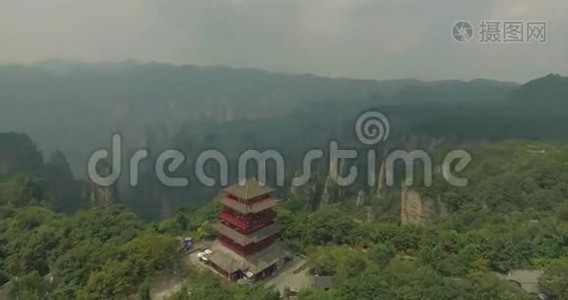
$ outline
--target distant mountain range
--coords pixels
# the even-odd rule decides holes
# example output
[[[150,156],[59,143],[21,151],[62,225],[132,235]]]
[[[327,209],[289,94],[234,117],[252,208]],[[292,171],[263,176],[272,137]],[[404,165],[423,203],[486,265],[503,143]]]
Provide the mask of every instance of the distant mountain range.
[[[63,150],[76,173],[84,166],[88,153],[109,143],[111,134],[118,131],[125,134],[126,143],[132,147],[145,145],[149,132],[159,135],[166,143],[175,136],[183,124],[195,122],[209,122],[224,123],[239,120],[252,120],[282,117],[311,103],[338,103],[364,105],[407,105],[431,103],[462,104],[482,104],[505,103],[523,105],[537,103],[562,104],[568,93],[567,77],[549,75],[521,86],[516,83],[479,79],[466,82],[457,80],[426,82],[415,80],[396,80],[380,81],[322,77],[306,74],[299,75],[275,73],[259,70],[221,67],[179,66],[157,63],[141,64],[133,62],[88,64],[59,61],[48,61],[28,66],[14,65],[0,66],[0,132],[15,131],[28,133],[44,152]]]
[[[548,75],[528,82],[512,92],[508,99],[510,103],[522,106],[526,106],[553,111],[557,109],[568,109],[568,77],[564,77],[557,74],[550,74]]]

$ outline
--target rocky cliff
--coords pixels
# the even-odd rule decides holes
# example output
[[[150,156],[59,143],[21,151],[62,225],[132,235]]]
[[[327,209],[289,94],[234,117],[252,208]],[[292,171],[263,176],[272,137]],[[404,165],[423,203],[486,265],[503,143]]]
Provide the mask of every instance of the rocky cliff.
[[[407,187],[402,187],[401,192],[401,224],[405,225],[408,224],[422,225],[427,223],[438,216],[446,214],[446,209],[440,199],[433,199],[428,197],[424,197],[417,192]]]

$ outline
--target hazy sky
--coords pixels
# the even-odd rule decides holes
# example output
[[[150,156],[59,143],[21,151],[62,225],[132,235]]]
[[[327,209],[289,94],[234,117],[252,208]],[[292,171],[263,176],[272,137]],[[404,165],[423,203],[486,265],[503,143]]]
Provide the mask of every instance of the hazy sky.
[[[429,80],[454,78],[469,79],[480,77],[507,80],[523,81],[550,73],[568,74],[568,0],[412,0],[108,0],[0,0],[0,63],[28,63],[53,58],[87,61],[119,61],[129,59],[187,64],[250,67],[289,72],[376,79],[413,78]],[[473,22],[476,31],[481,20],[504,20],[547,21],[547,44],[479,44],[477,35],[469,44],[455,43],[450,34],[452,24],[461,19]]]

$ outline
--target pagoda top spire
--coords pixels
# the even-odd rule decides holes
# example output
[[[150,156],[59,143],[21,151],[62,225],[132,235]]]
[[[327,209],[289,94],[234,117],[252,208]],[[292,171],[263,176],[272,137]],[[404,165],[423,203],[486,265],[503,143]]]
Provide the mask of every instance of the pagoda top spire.
[[[256,198],[260,196],[268,194],[273,192],[273,190],[266,186],[263,182],[259,182],[256,178],[252,177],[240,181],[238,183],[228,187],[223,190],[226,193],[230,194],[239,198],[243,200],[248,200]]]

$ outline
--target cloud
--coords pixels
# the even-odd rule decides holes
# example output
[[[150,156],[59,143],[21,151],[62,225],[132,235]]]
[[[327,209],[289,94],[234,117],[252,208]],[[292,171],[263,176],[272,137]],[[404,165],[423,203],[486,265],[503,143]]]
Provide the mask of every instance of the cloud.
[[[568,2],[564,1],[550,0],[533,1],[527,0],[503,0],[499,1],[495,1],[492,6],[492,10],[493,14],[491,18],[498,19],[540,20],[552,22],[561,21],[565,21],[566,11],[568,11]]]
[[[547,71],[565,73],[568,64],[558,62],[566,59],[563,51],[568,47],[568,41],[561,38],[567,27],[563,13],[568,10],[568,2],[561,0],[528,1],[524,0],[482,0],[467,2],[448,0],[423,1],[419,0],[301,0],[272,1],[260,0],[224,0],[208,1],[186,0],[54,0],[34,1],[4,0],[0,4],[0,44],[6,45],[0,63],[29,62],[51,58],[63,58],[92,61],[117,61],[131,59],[168,62],[180,64],[222,64],[294,72],[311,72],[325,75],[383,79],[410,77],[426,79],[490,77],[511,80],[525,80]],[[450,28],[455,21],[463,19],[478,23],[481,19],[537,19],[550,21],[551,39],[548,45],[520,47],[477,45],[473,43],[463,45],[455,43],[450,36]]]

